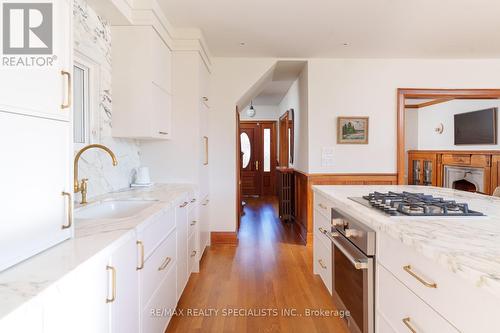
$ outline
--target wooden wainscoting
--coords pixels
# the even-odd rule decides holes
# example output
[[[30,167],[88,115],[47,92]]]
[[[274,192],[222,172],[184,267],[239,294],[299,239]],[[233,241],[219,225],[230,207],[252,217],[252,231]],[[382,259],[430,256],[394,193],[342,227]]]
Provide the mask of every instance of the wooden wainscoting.
[[[223,244],[230,245],[237,245],[238,241],[237,232],[212,232],[210,233],[211,239],[211,245]]]
[[[296,188],[295,195],[295,220],[299,228],[302,239],[307,243],[312,242],[313,235],[312,231],[313,227],[313,211],[314,207],[312,185],[396,185],[398,180],[397,174],[309,174],[295,170],[295,184]]]

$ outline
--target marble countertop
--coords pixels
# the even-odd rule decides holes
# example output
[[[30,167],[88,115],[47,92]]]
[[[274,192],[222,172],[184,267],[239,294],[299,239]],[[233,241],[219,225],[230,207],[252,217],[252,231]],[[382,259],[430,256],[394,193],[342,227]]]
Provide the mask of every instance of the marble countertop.
[[[500,297],[500,198],[444,188],[417,186],[380,186],[376,185],[364,186],[342,186],[314,186],[313,190],[322,194],[330,199],[339,209],[366,224],[377,231],[382,231],[396,239],[475,285]],[[402,216],[390,217],[377,210],[371,209],[349,199],[347,197],[359,197],[374,191],[384,192],[391,191],[399,191],[419,192],[467,203],[470,209],[483,212],[486,216],[474,217],[414,217]]]
[[[19,264],[0,273],[0,319],[7,315],[44,292],[47,289],[80,265],[94,257],[108,251],[122,239],[132,236],[135,231],[146,219],[167,209],[181,196],[196,191],[195,186],[187,184],[158,184],[148,188],[138,188],[124,190],[92,198],[91,202],[113,199],[122,199],[135,200],[139,199],[156,200],[152,205],[132,217],[118,220],[95,220],[81,221],[75,220],[75,237],[65,241]],[[75,211],[79,208],[77,204]]]

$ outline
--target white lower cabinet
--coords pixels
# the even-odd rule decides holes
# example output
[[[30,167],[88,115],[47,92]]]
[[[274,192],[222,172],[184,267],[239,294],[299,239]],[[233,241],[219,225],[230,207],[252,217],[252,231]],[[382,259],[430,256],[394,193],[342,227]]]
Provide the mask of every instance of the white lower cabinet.
[[[110,275],[111,285],[107,301],[110,306],[111,333],[135,333],[139,331],[139,302],[137,265],[137,250],[135,237],[130,239],[113,252],[106,268]]]
[[[166,275],[154,293],[150,301],[142,311],[142,333],[163,333],[165,330],[171,318],[176,307],[177,301],[176,279],[177,275],[177,267],[173,262],[171,267],[167,269]]]
[[[186,195],[179,198],[174,206],[147,219],[137,227],[135,232],[129,232],[103,250],[81,264],[45,290],[41,294],[0,320],[0,332],[19,333],[152,333],[164,333],[192,271],[197,271],[198,263],[199,229],[196,224],[188,223],[188,218],[195,220],[197,209],[193,194]]]
[[[393,327],[395,332],[423,332],[433,333],[437,332],[444,333],[456,333],[459,331],[412,292],[407,288],[388,271],[381,265],[377,264],[378,288],[378,311],[384,316],[391,327]]]
[[[201,259],[206,248],[206,247],[210,245],[210,237],[209,214],[209,198],[207,195],[202,201],[199,207],[199,233],[200,243],[199,247],[200,251],[199,258]]]
[[[319,274],[323,282],[331,295],[332,293],[332,260],[331,245],[329,248],[317,237],[319,236],[314,236],[313,245],[313,256],[314,264],[313,262],[314,274]]]
[[[106,268],[108,261],[108,256],[103,255],[92,259],[79,267],[65,277],[56,285],[49,289],[43,297],[44,328],[44,332],[49,333],[66,333],[70,327],[72,332],[77,333],[82,333],[93,332],[97,333],[104,332],[109,332],[110,326],[110,306],[106,302],[109,292],[109,277]]]
[[[176,205],[175,212],[176,225],[177,229],[177,259],[178,257],[177,266],[177,300],[179,299],[187,283],[189,277],[188,270],[188,243],[187,245],[188,237],[188,208],[189,202],[187,197],[183,197]]]

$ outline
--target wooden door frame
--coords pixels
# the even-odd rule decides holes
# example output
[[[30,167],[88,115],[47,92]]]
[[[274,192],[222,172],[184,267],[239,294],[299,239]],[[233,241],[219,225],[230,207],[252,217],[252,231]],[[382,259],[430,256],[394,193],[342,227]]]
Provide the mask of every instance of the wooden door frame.
[[[289,168],[289,154],[288,139],[289,117],[289,111],[287,111],[279,118],[278,125],[279,131],[278,135],[279,139],[278,158],[278,166],[283,167]]]
[[[277,191],[276,186],[276,167],[280,164],[277,162],[278,154],[278,135],[277,130],[278,120],[240,120],[238,136],[240,135],[241,128],[240,124],[257,124],[272,125],[272,132],[274,136],[271,140],[271,182],[273,182],[273,189],[274,187],[273,195],[276,195]],[[258,153],[263,157],[263,151],[261,148]],[[260,188],[262,193],[263,189],[263,185],[261,181]],[[260,135],[262,140],[263,131],[261,129]],[[241,179],[241,168],[240,170],[240,181]],[[241,185],[240,187],[240,198],[241,196]],[[263,171],[263,162],[261,167]],[[241,160],[238,162],[241,163]],[[238,143],[241,144],[241,142]]]
[[[239,230],[240,226],[240,221],[242,212],[241,187],[241,155],[240,130],[240,113],[237,105],[235,111],[236,131],[236,157],[235,161],[236,171],[236,234]]]
[[[429,99],[427,98],[439,99],[500,99],[500,89],[429,89],[407,88],[397,88],[397,149],[396,153],[397,165],[397,176],[398,184],[404,184],[405,164],[405,101],[407,98],[412,99]]]

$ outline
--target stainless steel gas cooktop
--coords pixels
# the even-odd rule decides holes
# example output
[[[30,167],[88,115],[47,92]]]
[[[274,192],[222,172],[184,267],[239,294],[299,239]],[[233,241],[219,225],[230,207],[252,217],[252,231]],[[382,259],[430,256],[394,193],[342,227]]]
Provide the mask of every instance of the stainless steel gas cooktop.
[[[386,193],[374,192],[362,197],[351,197],[350,199],[365,206],[377,209],[391,216],[479,216],[483,216],[483,213],[475,211],[469,209],[467,203],[458,203],[453,200],[448,200],[430,195],[426,195],[422,193],[400,192],[388,192]]]

